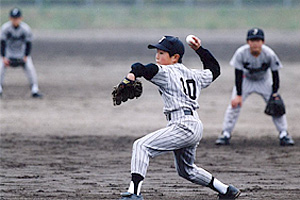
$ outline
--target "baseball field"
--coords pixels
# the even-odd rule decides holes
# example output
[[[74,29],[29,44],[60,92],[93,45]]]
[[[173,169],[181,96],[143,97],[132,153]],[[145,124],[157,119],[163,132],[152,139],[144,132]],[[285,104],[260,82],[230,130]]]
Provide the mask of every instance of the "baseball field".
[[[193,29],[107,29],[103,30],[59,31],[35,31],[32,56],[38,75],[40,90],[44,95],[44,99],[31,99],[27,80],[21,68],[8,69],[5,78],[3,95],[0,101],[0,126],[1,130],[0,151],[0,199],[112,199],[118,199],[120,192],[126,192],[130,179],[131,148],[134,140],[156,130],[164,127],[167,123],[162,112],[163,104],[156,87],[143,79],[144,93],[139,99],[129,101],[117,107],[112,106],[111,93],[113,86],[119,83],[129,70],[132,63],[139,61],[143,63],[153,62],[155,51],[146,49],[148,44],[157,42],[164,34],[179,36],[182,41],[187,34],[195,34],[201,38],[203,46],[211,50],[221,64],[222,74],[211,86],[203,90],[199,100],[200,108],[198,112],[204,126],[204,134],[197,151],[196,164],[212,173],[215,177],[228,184],[232,184],[241,189],[242,193],[239,199],[263,200],[270,199],[299,199],[300,163],[300,86],[299,82],[300,72],[300,50],[300,31],[288,31],[266,30],[266,43],[276,51],[285,67],[280,71],[281,85],[280,92],[286,104],[289,131],[295,141],[295,147],[280,147],[277,132],[270,117],[263,113],[265,104],[262,98],[254,94],[247,99],[234,132],[230,146],[215,146],[214,141],[221,132],[224,113],[229,102],[234,81],[234,70],[228,63],[235,50],[245,42],[246,29],[232,31],[214,30],[208,31]],[[198,200],[217,199],[216,193],[207,188],[193,184],[179,177],[176,172],[172,152],[151,159],[147,176],[143,184],[142,193],[146,200]],[[202,66],[197,55],[186,45],[186,53],[183,62],[190,68],[201,68]]]

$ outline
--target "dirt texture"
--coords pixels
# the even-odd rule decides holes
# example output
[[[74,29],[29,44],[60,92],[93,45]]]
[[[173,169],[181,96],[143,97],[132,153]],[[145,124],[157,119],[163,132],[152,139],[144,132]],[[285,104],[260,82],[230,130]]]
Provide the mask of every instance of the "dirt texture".
[[[275,33],[271,30],[267,30],[269,37],[266,41],[278,54],[285,66],[280,72],[281,83],[280,92],[286,105],[289,130],[295,141],[296,145],[292,147],[279,147],[278,133],[270,117],[263,113],[265,103],[261,97],[255,94],[251,95],[244,104],[239,120],[235,128],[230,146],[215,146],[214,141],[221,132],[224,113],[229,102],[234,81],[234,69],[227,64],[235,50],[244,43],[244,30],[236,31],[234,36],[231,31],[171,30],[89,30],[85,31],[69,31],[57,32],[35,31],[32,57],[38,73],[40,89],[44,95],[44,99],[32,99],[26,78],[21,68],[8,69],[5,78],[3,94],[0,103],[0,199],[118,199],[120,193],[127,190],[130,180],[130,172],[131,150],[134,140],[158,129],[165,127],[167,123],[162,112],[163,104],[156,87],[143,79],[144,93],[139,99],[131,100],[118,107],[112,105],[111,95],[112,87],[120,82],[129,70],[132,63],[139,61],[145,63],[153,62],[155,50],[147,50],[147,44],[157,42],[162,35],[178,35],[183,41],[186,34],[200,35],[204,47],[209,48],[219,61],[222,68],[222,74],[211,86],[203,90],[199,100],[200,108],[198,112],[204,126],[204,135],[197,150],[196,164],[212,173],[215,177],[227,184],[232,184],[241,189],[242,193],[239,199],[299,199],[300,193],[299,185],[300,177],[300,124],[298,123],[300,116],[299,51],[300,53],[299,32]],[[142,189],[143,197],[148,200],[198,200],[217,199],[217,194],[208,188],[193,184],[179,177],[176,172],[172,152],[150,159],[150,164]],[[196,54],[186,45],[184,62],[188,68],[201,68],[202,66]]]

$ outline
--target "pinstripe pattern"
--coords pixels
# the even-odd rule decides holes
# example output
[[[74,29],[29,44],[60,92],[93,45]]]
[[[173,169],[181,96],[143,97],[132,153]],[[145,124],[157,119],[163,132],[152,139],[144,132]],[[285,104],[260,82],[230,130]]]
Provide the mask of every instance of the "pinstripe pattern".
[[[244,102],[250,94],[255,93],[259,94],[263,99],[267,102],[272,92],[272,83],[273,85],[270,69],[274,71],[282,68],[282,65],[274,51],[265,45],[262,46],[262,51],[260,55],[256,58],[252,56],[250,52],[249,45],[244,45],[237,50],[234,55],[230,62],[231,65],[240,70],[243,70],[245,77],[244,75],[242,86],[242,97]],[[240,107],[234,108],[229,104],[226,111],[223,123],[223,131],[232,132],[237,121],[241,109]],[[279,132],[287,130],[287,124],[286,115],[279,117],[272,117],[274,123],[276,127]],[[269,63],[271,68],[266,71],[250,74],[248,70],[244,68],[243,63],[249,62],[249,67],[254,68],[258,68],[264,63]],[[236,95],[236,87],[234,86],[232,93],[232,100]]]
[[[164,113],[170,113],[171,119],[166,127],[149,134],[135,141],[133,145],[131,168],[131,173],[137,173],[145,177],[149,163],[149,157],[154,157],[173,150],[176,168],[180,176],[195,183],[207,186],[211,180],[212,176],[210,173],[198,167],[194,164],[197,145],[201,139],[203,130],[202,122],[201,122],[197,113],[194,109],[199,108],[197,101],[201,89],[207,87],[212,81],[212,74],[210,70],[191,70],[187,68],[182,64],[177,63],[169,66],[159,66],[159,71],[151,80],[151,82],[158,86],[164,102]],[[186,108],[191,108],[193,115],[185,115],[184,110]],[[188,93],[188,91],[186,83],[191,85]],[[187,83],[186,80],[194,80],[195,84],[191,81]],[[196,95],[194,99],[194,94]]]
[[[182,64],[178,63],[173,65],[167,66],[159,66],[159,71],[151,80],[155,85],[159,86],[159,89],[162,94],[162,96],[164,103],[164,112],[169,112],[183,107],[187,107],[193,109],[198,109],[199,107],[197,100],[200,94],[201,89],[207,87],[212,81],[212,74],[210,70],[192,70],[187,68]],[[181,77],[183,79],[183,83],[186,89],[190,88],[191,90],[196,89],[196,93],[195,95],[196,99],[192,99],[187,95],[185,93],[182,84]],[[187,83],[187,80],[194,80],[196,84],[196,88],[193,88],[191,83]]]

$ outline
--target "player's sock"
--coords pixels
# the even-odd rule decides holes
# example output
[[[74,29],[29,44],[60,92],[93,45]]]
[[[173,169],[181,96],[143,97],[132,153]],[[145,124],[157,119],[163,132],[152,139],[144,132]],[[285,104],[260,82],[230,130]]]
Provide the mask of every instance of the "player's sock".
[[[38,85],[37,84],[33,84],[31,88],[31,91],[34,95],[34,93],[38,93],[39,89],[38,90]]]
[[[228,132],[226,131],[222,131],[224,132],[222,133],[224,137],[225,136],[226,138],[230,138],[231,136],[232,135]]]
[[[143,182],[144,176],[143,178],[140,174],[134,173],[132,173],[132,179],[130,183],[130,185],[128,191],[129,192],[133,194],[140,195],[141,186]]]
[[[287,131],[281,131],[279,135],[280,140],[281,139],[286,136],[288,135]]]
[[[219,192],[217,193],[225,194],[227,192],[228,186],[224,184],[217,179],[213,177],[212,178],[212,179],[208,186],[209,187],[215,191]]]

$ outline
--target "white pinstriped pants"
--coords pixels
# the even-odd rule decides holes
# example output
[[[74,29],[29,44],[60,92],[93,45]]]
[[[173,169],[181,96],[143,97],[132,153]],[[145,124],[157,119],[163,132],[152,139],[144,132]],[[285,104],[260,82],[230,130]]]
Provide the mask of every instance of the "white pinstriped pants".
[[[149,157],[154,157],[172,150],[174,154],[176,170],[180,176],[194,183],[206,186],[210,183],[212,176],[211,174],[203,169],[198,167],[194,164],[196,152],[196,149],[202,136],[203,128],[202,123],[199,119],[196,111],[193,111],[193,115],[184,115],[183,110],[179,110],[171,113],[171,119],[166,128],[161,129],[147,135],[135,141],[133,145],[131,167],[131,173],[137,173],[145,177],[149,163]]]
[[[244,103],[248,96],[253,93],[256,93],[263,97],[266,103],[269,99],[272,92],[272,80],[269,76],[269,78],[265,80],[266,79],[256,81],[248,79],[249,78],[243,78],[242,89],[242,95],[243,103]],[[224,119],[223,124],[223,131],[228,131],[226,132],[232,133],[233,130],[236,123],[238,119],[241,108],[241,107],[238,106],[237,108],[232,108],[231,103],[230,103],[227,108]],[[274,123],[278,132],[285,131],[287,131],[287,124],[286,115],[282,115],[284,116],[276,117],[272,116],[273,123]],[[236,87],[234,86],[232,93],[232,100],[236,95]]]
[[[38,88],[38,81],[36,71],[32,61],[32,59],[29,55],[27,58],[27,62],[25,64],[24,70],[29,81],[31,86],[31,92],[33,93],[37,93],[39,89]],[[2,91],[2,86],[4,79],[6,68],[3,62],[1,57],[0,70],[0,94]]]

